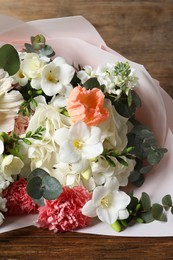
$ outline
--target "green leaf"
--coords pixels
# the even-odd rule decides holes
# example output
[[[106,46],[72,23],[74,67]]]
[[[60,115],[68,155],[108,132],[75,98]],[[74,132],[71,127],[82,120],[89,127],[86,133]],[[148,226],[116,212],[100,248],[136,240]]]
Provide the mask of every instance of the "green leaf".
[[[151,166],[146,166],[140,169],[140,173],[145,174],[149,172],[150,172],[153,167]]]
[[[168,210],[171,206],[172,208],[172,199],[170,195],[168,194],[169,195],[165,195],[162,199],[162,203],[165,208],[165,206],[168,207]]]
[[[127,207],[128,211],[133,211],[135,208],[136,210],[136,208],[138,204],[138,199],[136,197],[132,196],[131,199],[131,200],[128,206]]]
[[[132,94],[131,90],[129,90],[128,95],[127,102],[128,100],[128,106],[130,107],[132,104]]]
[[[51,57],[55,55],[55,53],[51,47],[52,46],[46,45],[45,47],[40,50],[40,54],[43,56]]]
[[[27,53],[35,53],[36,52],[32,45],[28,43],[25,43],[24,45]]]
[[[123,166],[128,167],[128,163],[121,157],[116,157],[116,158]]]
[[[147,193],[143,192],[141,198],[141,203],[144,210],[145,211],[149,211],[151,207],[151,201],[149,195]]]
[[[171,207],[171,212],[173,215],[173,207]]]
[[[97,78],[94,77],[89,79],[84,83],[83,87],[84,86],[87,90],[95,88],[99,88],[100,87],[100,83],[98,82]]]
[[[133,171],[130,173],[129,180],[132,184],[133,183],[137,181],[140,177],[141,173],[140,175],[140,172],[136,171]]]
[[[152,165],[155,165],[159,163],[162,158],[164,154],[159,150],[151,150],[148,155],[147,158],[148,162]]]
[[[149,223],[154,221],[154,219],[151,212],[143,212],[145,213],[141,213],[140,217],[142,218],[145,223]]]
[[[165,215],[163,213],[163,206],[159,204],[156,203],[152,205],[152,207],[151,212],[154,219],[161,221],[165,221],[167,220]]]
[[[111,167],[116,167],[116,166],[115,162],[109,157],[107,156],[105,157],[107,161]]]
[[[18,71],[20,67],[20,63],[19,56],[17,51],[13,46],[9,44],[4,44],[0,49],[0,68],[2,68],[10,74],[8,75],[14,75]]]
[[[27,184],[26,190],[29,196],[34,199],[40,199],[42,197],[43,193],[42,186],[41,188],[42,184],[42,179],[40,177],[36,176],[37,177],[34,177],[31,179],[30,180]]]
[[[36,199],[32,198],[33,201],[40,206],[44,206],[45,205],[44,201],[44,197],[39,198],[41,199]]]
[[[44,176],[43,180],[42,178],[43,190],[43,197],[48,200],[53,200],[57,198],[62,192],[62,187],[59,181],[55,178],[48,175],[49,176]]]
[[[38,168],[34,169],[29,175],[27,179],[28,181],[29,182],[32,178],[36,177],[40,177],[42,180],[45,176],[49,175],[46,171],[40,168]]]

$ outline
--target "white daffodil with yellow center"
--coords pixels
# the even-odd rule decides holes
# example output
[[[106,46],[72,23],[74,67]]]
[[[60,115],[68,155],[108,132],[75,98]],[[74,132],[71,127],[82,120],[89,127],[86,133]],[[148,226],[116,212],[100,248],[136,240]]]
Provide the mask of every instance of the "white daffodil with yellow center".
[[[62,91],[64,96],[65,94],[66,88],[70,87],[71,85],[70,83],[72,79],[75,72],[75,70],[71,65],[67,64],[65,60],[63,58],[59,57],[57,57],[50,63],[43,68],[41,76],[41,87],[44,92],[47,96],[53,96],[57,94],[61,94]]]
[[[103,151],[103,146],[101,140],[101,133],[100,128],[93,126],[89,127],[83,122],[77,122],[77,123],[71,126],[70,129],[64,128],[64,127],[57,130],[54,135],[55,141],[60,147],[59,152],[59,160],[62,162],[67,163],[72,165],[73,170],[80,172],[86,170],[88,166],[88,160],[96,157],[100,155]]]
[[[125,219],[127,218],[129,214],[126,208],[130,202],[130,198],[125,192],[117,190],[119,189],[119,184],[116,178],[113,178],[107,182],[104,186],[98,186],[94,189],[92,197],[92,199],[85,204],[82,210],[83,214],[90,217],[94,217],[98,216],[99,219],[103,222],[108,224],[112,224],[118,219]]]

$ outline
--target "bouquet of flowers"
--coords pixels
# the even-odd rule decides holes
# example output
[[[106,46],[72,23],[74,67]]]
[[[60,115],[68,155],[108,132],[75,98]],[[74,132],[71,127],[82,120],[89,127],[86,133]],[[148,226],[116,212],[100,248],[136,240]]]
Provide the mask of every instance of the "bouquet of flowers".
[[[165,211],[173,212],[173,206],[170,194],[164,194],[161,203],[151,203],[150,194],[143,192],[138,196],[134,195],[133,188],[142,186],[153,170],[169,152],[163,141],[167,132],[158,133],[151,123],[151,119],[141,115],[148,105],[140,94],[140,79],[135,67],[131,66],[130,62],[119,57],[118,61],[111,62],[106,60],[98,65],[74,61],[69,62],[58,47],[42,34],[34,34],[27,41],[16,43],[4,43],[0,49],[0,195],[0,223],[2,224],[6,216],[22,216],[32,214],[37,214],[36,226],[59,232],[71,231],[92,225],[95,218],[109,226],[115,231],[121,231],[134,222],[147,223],[155,220],[166,221]]]

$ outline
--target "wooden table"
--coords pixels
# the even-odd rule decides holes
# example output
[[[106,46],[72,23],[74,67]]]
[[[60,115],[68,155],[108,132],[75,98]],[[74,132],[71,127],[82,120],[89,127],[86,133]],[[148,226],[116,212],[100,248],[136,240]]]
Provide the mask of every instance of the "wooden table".
[[[93,1],[77,0],[36,0],[25,0],[21,1],[15,0],[0,0],[0,12],[26,21],[36,19],[77,15],[82,15],[90,21],[95,26],[106,42],[108,46],[130,59],[139,63],[143,64],[153,77],[160,81],[161,86],[173,97],[173,0],[158,0],[154,1],[136,0],[97,0]],[[82,259],[151,259],[173,259],[173,238],[136,238],[114,237],[90,235],[75,233],[55,234],[49,231],[38,229],[34,227],[30,227],[0,235],[0,260],[29,259],[69,259],[73,260]]]

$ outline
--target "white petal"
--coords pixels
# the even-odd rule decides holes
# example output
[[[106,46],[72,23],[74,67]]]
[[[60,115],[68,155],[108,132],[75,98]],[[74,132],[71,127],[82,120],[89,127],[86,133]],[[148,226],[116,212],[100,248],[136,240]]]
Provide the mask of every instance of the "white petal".
[[[103,147],[101,143],[97,143],[99,144],[88,146],[83,146],[82,149],[82,156],[87,159],[91,159],[96,157],[100,155],[103,151]]]
[[[117,211],[125,209],[130,202],[130,198],[125,192],[121,191],[115,191],[113,192],[112,193],[112,207],[113,207],[115,211]]]
[[[1,155],[4,151],[4,144],[2,140],[0,140],[0,153]]]
[[[129,213],[127,209],[123,209],[125,210],[120,210],[118,214],[118,219],[123,220],[123,219],[127,219],[129,217]]]
[[[59,155],[59,159],[61,162],[68,163],[74,163],[78,162],[81,156],[80,155],[77,151],[69,141],[64,141],[64,143],[60,146]]]
[[[74,139],[83,140],[88,139],[90,135],[89,127],[83,122],[80,122],[80,121],[76,123],[70,128],[69,132],[69,136],[73,141]]]
[[[90,217],[96,217],[97,216],[95,207],[93,205],[91,200],[87,202],[82,209],[82,214]]]
[[[68,136],[68,129],[64,127],[62,128],[61,128],[55,131],[54,135],[54,139],[55,141],[58,145],[62,145],[64,142],[65,141],[67,140]]]
[[[75,174],[71,174],[67,175],[66,181],[66,185],[69,186],[73,184],[75,180]]]
[[[67,64],[64,64],[60,66],[59,69],[59,77],[60,83],[61,81],[64,85],[69,84],[72,79],[74,75],[75,71],[73,67]]]
[[[77,163],[73,163],[72,167],[75,172],[81,172],[85,170],[89,167],[88,162],[86,159],[82,158],[79,159]]]
[[[41,85],[42,89],[47,96],[53,96],[60,92],[62,88],[63,87],[61,83],[55,83],[51,82],[44,78],[43,78],[41,82]]]
[[[93,198],[92,198],[94,206],[97,207],[101,206],[100,205],[100,202],[102,199],[103,198],[109,194],[109,190],[103,186],[97,186],[93,192]]]
[[[99,127],[92,126],[90,129],[90,138],[88,138],[87,143],[89,145],[98,144],[96,143],[100,142],[101,138],[101,131]]]
[[[56,57],[53,61],[54,64],[58,66],[62,64],[67,64],[66,60],[64,58],[60,57]]]
[[[96,212],[99,219],[105,223],[110,224],[112,224],[117,220],[118,216],[118,212],[114,211],[114,209],[112,207],[107,209],[108,208],[104,208],[98,207],[100,208],[97,208]]]

